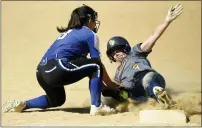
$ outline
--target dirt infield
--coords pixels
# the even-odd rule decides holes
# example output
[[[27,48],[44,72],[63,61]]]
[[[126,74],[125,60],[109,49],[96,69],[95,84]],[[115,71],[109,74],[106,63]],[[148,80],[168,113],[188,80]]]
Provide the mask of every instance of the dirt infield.
[[[135,1],[127,2],[111,2],[107,1],[85,2],[74,1],[70,2],[60,1],[25,2],[3,1],[2,4],[2,104],[9,100],[15,99],[24,100],[45,94],[37,83],[35,73],[36,67],[42,56],[58,35],[56,30],[56,26],[63,26],[67,25],[71,11],[84,3],[93,7],[99,14],[99,18],[101,25],[98,33],[100,40],[100,46],[102,54],[102,59],[112,79],[117,65],[110,63],[105,53],[108,39],[113,36],[118,35],[125,36],[132,46],[146,39],[153,31],[158,24],[162,23],[170,6],[178,3],[173,1],[159,2],[155,1],[151,2],[139,2]],[[184,12],[180,17],[171,24],[164,34],[158,41],[152,52],[149,56],[152,66],[165,77],[167,85],[173,97],[190,116],[189,123],[180,125],[201,125],[201,2],[186,2],[184,1],[180,2],[184,7]],[[158,109],[158,104],[150,102],[143,104],[131,105],[127,106],[130,112],[126,112],[108,116],[99,116],[95,117],[89,116],[89,100],[88,79],[86,78],[79,82],[65,87],[66,91],[66,101],[64,105],[57,108],[46,110],[35,109],[22,113],[2,113],[2,126],[14,126],[18,125],[23,126],[33,125],[48,126],[85,125],[138,125],[138,112],[143,109]]]

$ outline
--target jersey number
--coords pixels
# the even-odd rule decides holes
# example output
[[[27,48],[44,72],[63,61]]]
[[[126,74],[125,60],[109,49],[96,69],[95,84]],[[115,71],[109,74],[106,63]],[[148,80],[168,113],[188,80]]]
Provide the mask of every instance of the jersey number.
[[[58,40],[60,40],[66,37],[72,30],[68,30],[68,31],[61,34],[57,39]]]

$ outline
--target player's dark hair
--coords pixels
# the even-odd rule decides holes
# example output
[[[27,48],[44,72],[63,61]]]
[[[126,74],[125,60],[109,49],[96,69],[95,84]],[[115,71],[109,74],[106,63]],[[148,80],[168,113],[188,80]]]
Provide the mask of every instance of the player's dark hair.
[[[61,33],[69,30],[70,29],[80,29],[82,26],[87,25],[89,19],[90,19],[95,21],[97,17],[97,12],[96,12],[90,7],[86,5],[84,5],[82,6],[77,8],[73,10],[72,14],[67,27],[57,27],[57,31]]]

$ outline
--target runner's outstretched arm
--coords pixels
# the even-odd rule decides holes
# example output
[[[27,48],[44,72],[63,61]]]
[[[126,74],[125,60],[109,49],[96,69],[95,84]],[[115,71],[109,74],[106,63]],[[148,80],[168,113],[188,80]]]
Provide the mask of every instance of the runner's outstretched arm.
[[[156,42],[164,32],[171,22],[174,20],[182,13],[183,7],[181,4],[177,4],[177,5],[173,7],[172,5],[168,11],[168,13],[163,23],[158,26],[157,27],[151,35],[144,41],[143,42],[141,45],[141,50],[144,52],[150,52],[155,44]]]

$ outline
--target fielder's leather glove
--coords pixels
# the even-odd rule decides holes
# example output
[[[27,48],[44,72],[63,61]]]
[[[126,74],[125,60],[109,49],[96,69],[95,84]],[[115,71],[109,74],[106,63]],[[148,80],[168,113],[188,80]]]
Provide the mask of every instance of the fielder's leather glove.
[[[119,93],[120,101],[124,101],[127,100],[129,95],[128,96],[128,92],[124,87],[120,86],[119,89],[120,90]]]
[[[128,98],[128,92],[124,89],[126,88],[121,87],[121,89],[120,87],[118,91],[117,91],[110,89],[106,89],[102,91],[102,95],[106,97],[111,97],[116,100],[121,102],[127,100]]]

